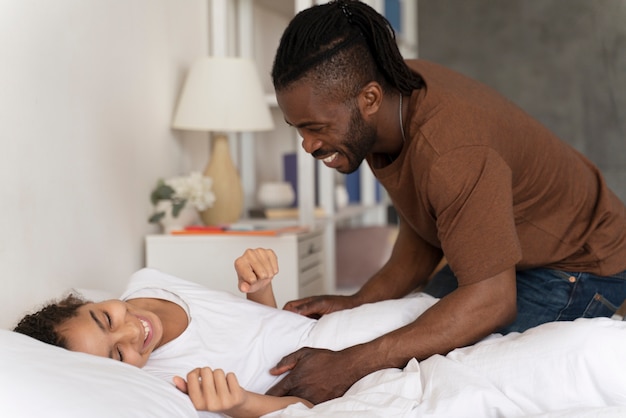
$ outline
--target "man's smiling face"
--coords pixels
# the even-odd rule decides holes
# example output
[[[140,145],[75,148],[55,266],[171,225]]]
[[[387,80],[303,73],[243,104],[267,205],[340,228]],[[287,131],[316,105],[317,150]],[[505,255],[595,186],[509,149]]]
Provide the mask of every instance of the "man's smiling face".
[[[325,165],[342,173],[350,173],[358,169],[362,161],[372,149],[376,141],[376,130],[365,122],[359,110],[356,98],[341,102],[332,99],[330,95],[319,94],[308,80],[304,79],[293,83],[290,87],[277,93],[277,100],[288,124],[297,128],[299,133],[302,137],[302,147],[315,158],[323,161]]]

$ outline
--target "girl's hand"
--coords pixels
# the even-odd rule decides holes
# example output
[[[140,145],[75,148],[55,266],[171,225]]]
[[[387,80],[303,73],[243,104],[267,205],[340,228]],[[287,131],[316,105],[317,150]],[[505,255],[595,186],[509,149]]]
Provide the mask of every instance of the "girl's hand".
[[[177,376],[173,378],[177,388],[189,396],[194,406],[198,410],[223,413],[233,418],[250,417],[259,417],[278,410],[283,409],[292,404],[300,402],[312,409],[313,404],[303,399],[291,396],[277,397],[249,392],[240,387],[238,381],[233,373],[224,374],[222,370],[214,370],[206,368],[197,368],[188,373],[187,380]]]
[[[247,249],[242,256],[238,257],[234,263],[238,278],[238,287],[241,292],[249,294],[266,288],[271,282],[273,278],[278,272],[278,262],[277,257],[272,249],[257,248],[255,249]]]
[[[177,388],[188,395],[197,411],[202,411],[219,412],[236,416],[238,411],[245,408],[248,397],[248,392],[243,389],[239,384],[235,375],[232,373],[225,374],[223,370],[219,369],[213,370],[208,367],[196,368],[187,374],[187,380],[177,376],[173,379]]]

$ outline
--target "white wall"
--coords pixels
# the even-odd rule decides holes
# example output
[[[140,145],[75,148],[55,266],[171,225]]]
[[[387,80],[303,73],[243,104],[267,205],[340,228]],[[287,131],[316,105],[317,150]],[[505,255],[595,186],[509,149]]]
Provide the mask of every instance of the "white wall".
[[[121,291],[129,275],[143,265],[143,236],[158,229],[146,222],[150,207],[148,195],[157,178],[175,175],[202,168],[206,161],[207,145],[202,134],[185,134],[171,130],[169,124],[182,81],[192,61],[208,51],[207,0],[1,0],[0,9],[0,197],[0,328],[10,328],[22,312],[72,287],[95,287],[117,292]]]

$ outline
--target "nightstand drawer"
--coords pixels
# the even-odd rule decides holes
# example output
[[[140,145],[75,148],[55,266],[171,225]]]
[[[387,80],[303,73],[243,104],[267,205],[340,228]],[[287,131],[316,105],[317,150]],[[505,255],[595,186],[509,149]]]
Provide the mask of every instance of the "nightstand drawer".
[[[301,260],[308,256],[314,254],[321,253],[323,249],[323,242],[321,234],[315,234],[301,239],[298,244],[298,253]]]
[[[312,268],[323,264],[323,254],[320,252],[314,253],[300,258],[298,266],[300,273],[302,273]]]
[[[301,287],[313,281],[319,277],[321,278],[323,275],[323,265],[320,263],[309,267],[311,268],[305,269],[300,271],[299,280],[299,286]]]
[[[319,274],[310,276],[308,283],[303,283],[301,282],[299,290],[299,297],[301,298],[311,296],[321,295],[325,293],[324,283],[323,276],[320,268]]]

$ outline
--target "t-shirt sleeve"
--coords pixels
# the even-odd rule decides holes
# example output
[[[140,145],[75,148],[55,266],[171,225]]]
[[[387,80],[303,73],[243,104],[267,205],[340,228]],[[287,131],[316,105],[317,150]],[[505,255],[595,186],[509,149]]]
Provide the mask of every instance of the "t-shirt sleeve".
[[[521,258],[521,248],[517,234],[513,210],[512,176],[510,168],[494,150],[485,146],[468,146],[451,151],[439,157],[432,167],[428,183],[428,198],[436,217],[439,239],[448,262],[461,284],[466,284],[476,282],[493,276],[516,264]]]

